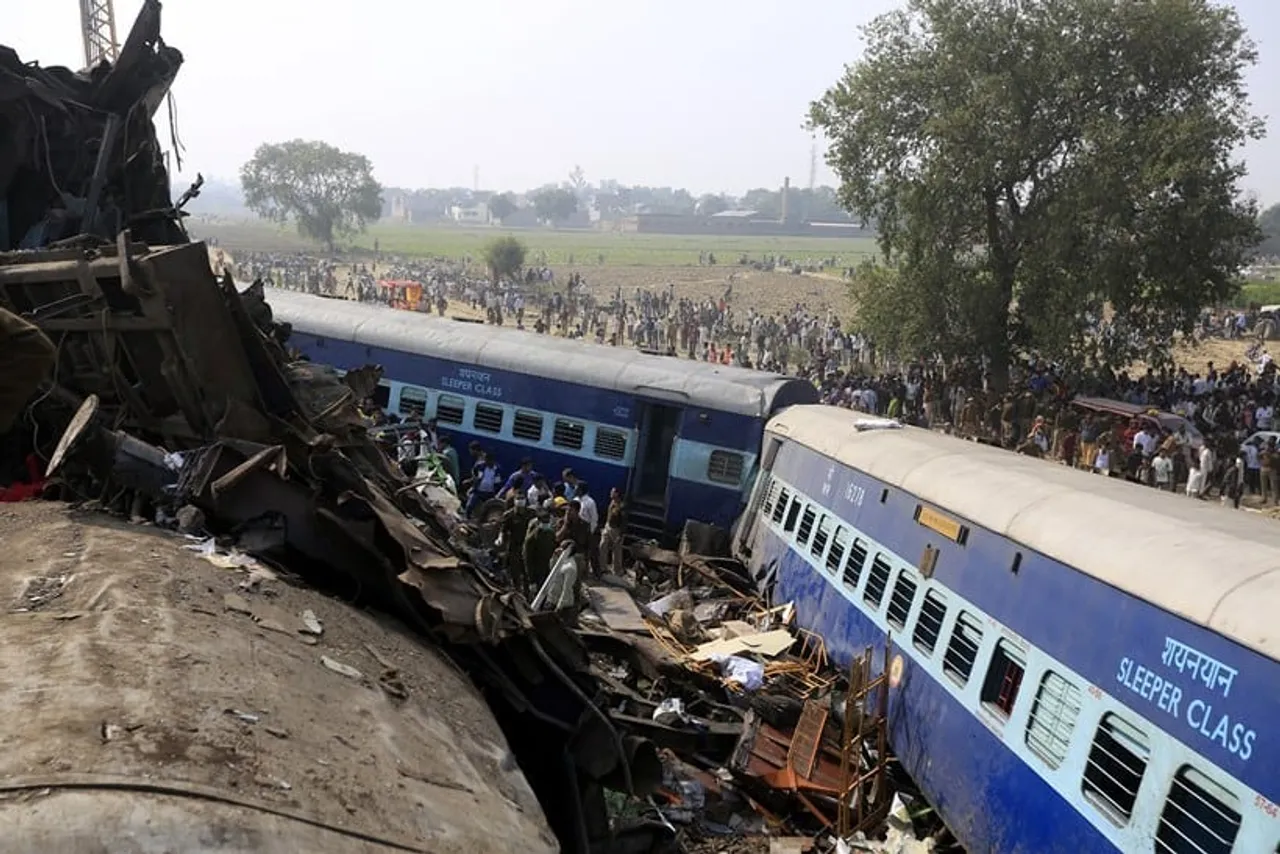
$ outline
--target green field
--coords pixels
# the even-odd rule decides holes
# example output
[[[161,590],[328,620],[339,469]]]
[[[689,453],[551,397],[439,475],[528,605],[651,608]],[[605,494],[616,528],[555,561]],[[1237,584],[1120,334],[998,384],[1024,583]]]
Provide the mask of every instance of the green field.
[[[705,235],[669,235],[590,231],[515,230],[378,223],[354,241],[355,249],[372,250],[376,241],[381,252],[407,257],[447,257],[478,256],[487,242],[504,234],[515,235],[527,245],[531,264],[545,259],[547,264],[586,266],[696,266],[703,251],[715,254],[718,265],[735,265],[744,253],[754,260],[767,255],[786,257],[798,262],[836,257],[840,266],[853,266],[876,250],[871,239],[804,237],[756,237]],[[216,238],[228,251],[279,251],[322,252],[316,244],[303,240],[290,228],[280,228],[264,222],[194,219],[188,220],[188,228],[196,239]]]
[[[1280,304],[1280,280],[1275,281],[1252,281],[1247,283],[1242,287],[1240,295],[1234,302],[1242,306],[1254,303],[1265,305]]]

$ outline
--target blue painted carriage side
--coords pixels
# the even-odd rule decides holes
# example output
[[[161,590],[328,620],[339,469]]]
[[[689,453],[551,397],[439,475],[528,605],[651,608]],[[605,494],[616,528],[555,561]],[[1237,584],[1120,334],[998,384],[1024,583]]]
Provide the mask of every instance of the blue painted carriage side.
[[[1133,712],[1159,721],[1159,726],[1274,802],[1280,801],[1280,739],[1271,723],[1280,715],[1280,668],[1276,663],[1217,634],[970,523],[966,546],[955,544],[914,521],[917,498],[788,441],[779,453],[772,471],[802,491],[829,502],[837,514],[913,564],[919,563],[927,545],[939,550],[934,579],[972,603],[1034,647],[1049,652],[1100,689],[1112,693]],[[1128,681],[1131,685],[1139,667],[1169,676],[1161,660],[1167,636],[1198,650],[1239,671],[1226,697],[1185,677],[1173,679],[1182,696],[1175,715],[1161,709],[1155,696],[1144,698],[1120,679],[1122,660],[1129,659]],[[1224,715],[1228,722],[1225,736],[1212,737]],[[1017,553],[1021,553],[1017,574],[1012,571]],[[1106,631],[1096,629],[1102,620]]]
[[[833,657],[842,662],[866,646],[883,646],[886,632],[891,633],[893,653],[904,661],[891,701],[891,740],[900,759],[969,849],[1008,852],[1150,851],[1173,776],[1189,764],[1232,791],[1243,819],[1231,851],[1241,854],[1274,851],[1280,828],[1268,800],[1191,747],[1161,729],[1162,721],[1127,708],[1110,686],[1091,686],[1067,664],[1025,642],[1018,634],[934,579],[922,578],[913,563],[859,529],[853,532],[868,545],[866,562],[857,587],[842,584],[841,567],[832,572],[824,559],[827,551],[798,546],[800,524],[787,533],[782,523],[765,520],[752,563],[776,569],[778,599],[796,602],[799,623],[823,636]],[[1143,731],[1152,749],[1129,820],[1114,824],[1085,795],[1081,786],[1097,723],[1113,712]],[[1081,710],[1069,735],[1070,743],[1056,767],[1028,747],[1029,721],[1040,684],[1048,672],[1077,686]],[[981,693],[997,644],[1009,644],[1025,658],[1025,679],[1008,715],[982,700]],[[941,663],[961,610],[975,618],[983,633],[970,677],[964,683],[943,672]],[[949,606],[932,651],[911,641],[926,593],[942,596]],[[911,606],[900,623],[891,623],[886,616],[897,579],[905,572],[917,585]],[[875,555],[883,553],[893,568],[879,606],[869,605],[864,596]],[[819,505],[830,504],[827,499],[804,498]]]
[[[633,397],[589,386],[470,365],[439,358],[368,346],[296,332],[290,342],[312,360],[348,369],[371,363],[382,365],[386,377],[435,391],[487,399],[516,406],[553,411],[561,415],[595,421],[627,428],[634,427]],[[459,371],[474,371],[489,375],[487,382],[480,383],[472,379],[459,376]]]
[[[890,694],[890,741],[897,757],[968,850],[1007,854],[1077,854],[1115,850],[1108,840],[1016,754],[1003,746],[996,721],[973,714],[956,700],[953,682],[942,683],[917,662],[894,630],[889,655],[905,659],[902,677]],[[796,602],[799,623],[825,638],[829,652],[843,664],[869,646],[882,650],[887,636],[884,624],[868,617],[789,543],[776,526],[767,526],[760,545],[762,563],[777,563],[779,600]],[[1022,690],[1033,688],[1029,677]],[[945,632],[939,640],[939,649],[945,644]]]

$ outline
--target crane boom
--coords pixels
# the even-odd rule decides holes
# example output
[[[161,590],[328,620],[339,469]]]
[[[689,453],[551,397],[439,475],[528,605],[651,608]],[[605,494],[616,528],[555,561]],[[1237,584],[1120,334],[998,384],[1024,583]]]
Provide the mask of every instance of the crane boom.
[[[115,62],[118,55],[115,20],[112,0],[79,0],[86,68],[91,68],[104,60]]]

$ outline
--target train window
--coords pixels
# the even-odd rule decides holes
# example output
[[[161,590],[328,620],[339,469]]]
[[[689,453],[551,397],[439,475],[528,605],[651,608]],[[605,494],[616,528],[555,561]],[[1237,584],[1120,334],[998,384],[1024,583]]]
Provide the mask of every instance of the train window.
[[[373,404],[381,409],[385,410],[389,407],[391,391],[391,385],[384,383],[379,383],[375,388],[373,395]]]
[[[439,422],[448,424],[461,425],[463,421],[465,406],[465,402],[462,398],[451,395],[439,395],[436,406],[436,417]]]
[[[1174,777],[1160,820],[1155,847],[1157,854],[1229,854],[1241,826],[1242,817],[1238,798],[1231,792],[1192,766],[1184,765]]]
[[[814,505],[807,505],[802,515],[797,533],[797,543],[802,546],[808,542],[809,537],[813,530],[814,523],[816,516],[816,511]]]
[[[517,410],[514,415],[512,434],[514,438],[526,441],[540,442],[542,438],[544,420],[541,414],[521,410]]]
[[[402,417],[416,416],[420,418],[424,416],[429,394],[426,389],[406,385],[401,387],[399,399],[399,412]]]
[[[850,556],[843,573],[842,582],[851,590],[856,589],[860,583],[862,570],[868,555],[868,551],[865,542],[859,539],[855,539],[850,550]]]
[[[766,490],[764,499],[762,503],[762,513],[765,518],[770,517],[777,498],[778,493],[781,488],[780,482],[775,479],[770,478],[769,484]]]
[[[824,553],[830,538],[830,532],[833,525],[833,517],[824,514],[820,520],[812,542],[810,552],[813,557],[821,559]]]
[[[553,436],[553,446],[574,450],[580,450],[583,446],[585,427],[582,423],[565,419],[557,418],[554,423]]]
[[[981,692],[981,701],[1006,719],[1010,716],[1017,698],[1025,671],[1025,654],[1003,639],[998,644],[993,654]]]
[[[477,403],[473,415],[473,427],[477,430],[492,433],[501,433],[503,426],[505,412],[501,407],[490,404]]]
[[[909,571],[903,570],[899,574],[892,593],[886,615],[888,623],[900,629],[904,629],[914,598],[918,586],[916,581]]]
[[[801,499],[797,496],[793,496],[793,499],[787,511],[784,526],[784,532],[789,534],[795,530],[796,523],[799,516],[802,503]]]
[[[1150,754],[1149,743],[1145,732],[1113,713],[1107,713],[1098,725],[1087,761],[1082,786],[1082,793],[1102,814],[1118,826],[1124,826],[1130,818]]]
[[[943,669],[954,681],[962,687],[967,684],[973,668],[983,633],[979,622],[969,613],[963,611],[959,614],[943,659]]]
[[[1043,760],[1050,769],[1057,769],[1065,759],[1078,715],[1081,709],[1081,697],[1079,688],[1052,670],[1045,672],[1032,705],[1026,733],[1026,742],[1029,749]]]
[[[715,450],[711,452],[708,462],[707,479],[715,483],[737,485],[741,482],[744,466],[744,458],[742,454],[721,450]]]
[[[774,505],[771,518],[774,523],[781,523],[791,496],[789,490],[782,486],[779,492],[778,498]]]
[[[945,600],[935,591],[929,591],[923,601],[913,634],[913,642],[915,646],[927,655],[932,656],[947,612],[947,606]]]
[[[891,566],[883,554],[877,553],[873,561],[863,596],[864,602],[874,610],[878,610],[888,583],[891,572]]]
[[[626,456],[627,435],[623,432],[602,427],[598,427],[596,431],[594,450],[596,456],[609,459],[620,460]]]
[[[825,565],[828,572],[834,575],[838,570],[848,548],[849,531],[842,527],[837,527],[833,538],[831,547],[827,555]]]

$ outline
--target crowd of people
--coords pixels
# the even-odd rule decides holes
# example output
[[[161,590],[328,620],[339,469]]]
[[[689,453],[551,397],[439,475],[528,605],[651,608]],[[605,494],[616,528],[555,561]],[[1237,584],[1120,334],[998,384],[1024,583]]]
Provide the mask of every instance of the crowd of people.
[[[1280,503],[1280,454],[1269,432],[1277,393],[1277,371],[1262,342],[1255,343],[1246,360],[1204,369],[1074,376],[1041,361],[1014,366],[1007,391],[993,391],[976,364],[884,364],[870,337],[843,326],[832,310],[815,311],[798,302],[785,312],[764,314],[752,306],[739,307],[733,296],[738,274],[730,266],[719,298],[695,299],[678,295],[673,284],[657,290],[614,288],[607,298],[591,292],[581,273],[571,273],[562,286],[545,263],[528,267],[520,278],[496,283],[475,271],[474,259],[381,260],[347,267],[322,259],[271,255],[248,257],[237,265],[280,286],[445,314],[449,305],[467,305],[492,323],[658,353],[802,376],[814,382],[826,403],[898,419],[1155,488],[1183,491],[1201,500],[1216,495],[1235,507],[1248,495],[1263,503]],[[1248,337],[1259,321],[1255,311],[1205,312],[1200,334],[1233,339]],[[742,257],[738,268],[773,269],[786,259]],[[1105,408],[1081,406],[1077,397],[1101,398],[1121,405]],[[524,508],[536,519],[546,501]],[[421,293],[405,295],[405,282],[416,284]],[[467,506],[492,496],[483,488]],[[465,488],[475,482],[475,471],[459,482]],[[599,519],[587,524],[599,531]]]
[[[536,470],[533,458],[523,458],[509,474],[495,455],[477,442],[468,443],[469,469],[464,473],[456,447],[434,419],[409,418],[404,423],[369,403],[365,412],[389,455],[398,460],[406,475],[431,480],[434,473],[460,497],[463,518],[497,520],[499,533],[497,545],[504,570],[512,584],[531,599],[547,579],[554,562],[563,551],[574,561],[576,581],[610,572],[619,575],[623,572],[622,547],[627,509],[619,489],[613,488],[602,512],[589,484],[567,467],[554,480]],[[438,467],[436,472],[422,472],[423,465]]]

